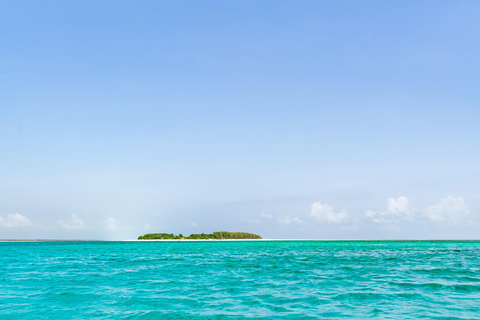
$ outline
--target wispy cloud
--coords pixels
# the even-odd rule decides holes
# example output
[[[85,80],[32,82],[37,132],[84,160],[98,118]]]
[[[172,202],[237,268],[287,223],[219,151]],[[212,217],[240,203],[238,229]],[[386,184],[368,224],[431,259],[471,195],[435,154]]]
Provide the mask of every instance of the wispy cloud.
[[[62,220],[58,221],[58,222],[62,227],[66,229],[77,230],[81,230],[86,229],[86,225],[84,221],[79,218],[77,214],[71,214],[70,220],[66,221]]]
[[[32,225],[32,221],[26,217],[18,213],[13,213],[15,214],[7,214],[5,218],[1,216],[0,217],[0,226],[7,227],[24,227]]]
[[[117,230],[119,226],[118,222],[112,217],[109,216],[104,222],[104,224],[108,230]]]
[[[300,224],[304,222],[300,219],[301,218],[295,217],[291,218],[287,216],[285,216],[279,220],[279,223],[282,224],[289,225],[287,224],[295,223]]]
[[[311,206],[310,216],[314,218],[318,221],[321,222],[336,223],[345,222],[349,220],[348,210],[342,209],[341,211],[337,212],[334,211],[331,205],[327,204],[323,204],[320,202],[314,202]]]
[[[272,214],[268,214],[262,211],[263,212],[260,212],[261,217],[270,219],[271,218],[274,216]]]

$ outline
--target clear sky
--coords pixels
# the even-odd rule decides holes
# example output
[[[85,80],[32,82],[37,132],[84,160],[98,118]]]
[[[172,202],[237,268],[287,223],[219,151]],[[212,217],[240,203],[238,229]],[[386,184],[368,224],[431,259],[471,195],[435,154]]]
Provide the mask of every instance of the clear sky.
[[[148,232],[198,233],[223,230],[253,232],[268,238],[396,239],[401,238],[480,238],[480,58],[480,1],[22,1],[1,1],[0,7],[0,238],[129,239]]]

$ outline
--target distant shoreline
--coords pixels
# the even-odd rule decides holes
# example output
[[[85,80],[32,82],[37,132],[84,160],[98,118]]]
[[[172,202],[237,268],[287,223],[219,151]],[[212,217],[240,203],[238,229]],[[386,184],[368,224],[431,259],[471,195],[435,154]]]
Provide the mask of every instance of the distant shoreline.
[[[353,242],[358,241],[369,241],[373,242],[378,241],[391,241],[393,242],[398,241],[402,241],[406,242],[409,241],[413,242],[420,241],[480,241],[480,239],[153,239],[143,240],[133,239],[131,240],[121,240],[127,242],[150,242],[161,241],[168,242],[191,241],[204,241],[208,242],[217,241],[275,241],[320,241],[331,242],[340,241],[344,242],[351,241]]]
[[[420,242],[450,241],[452,242],[457,241],[480,241],[480,239],[156,239],[140,240],[136,239],[120,240],[98,240],[52,239],[0,239],[0,243],[13,243],[36,242],[207,242],[246,241],[305,241],[344,242]]]
[[[145,240],[132,239],[130,240],[121,240],[128,242],[136,242],[134,241],[143,242],[151,242],[160,241],[169,242],[167,241],[174,242],[185,241],[189,242],[202,241],[207,242],[218,241],[222,242],[223,241],[384,241],[382,240],[373,240],[351,239],[149,239]]]
[[[0,239],[0,243],[7,242],[107,242],[111,240],[92,240],[72,239]]]

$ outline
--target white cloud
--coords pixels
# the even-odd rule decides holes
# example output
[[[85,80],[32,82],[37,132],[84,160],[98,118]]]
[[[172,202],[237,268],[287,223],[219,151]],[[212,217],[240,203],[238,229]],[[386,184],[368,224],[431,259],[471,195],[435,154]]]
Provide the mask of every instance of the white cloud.
[[[112,217],[109,216],[104,222],[104,224],[108,230],[117,230],[119,226],[118,227],[118,222]]]
[[[290,218],[287,216],[284,217],[279,220],[280,225],[281,224],[287,224],[287,225],[292,223],[296,223],[300,224],[304,222],[299,218],[297,217]]]
[[[365,210],[365,214],[368,218],[369,217],[373,219],[377,216],[377,213],[371,210],[367,210],[366,212]]]
[[[366,210],[365,213],[366,216],[376,223],[393,223],[398,222],[398,219],[395,219],[395,217],[393,214],[384,212],[378,213],[371,210]]]
[[[369,218],[374,222],[379,223],[394,223],[398,222],[402,220],[413,221],[415,217],[415,210],[409,208],[409,200],[406,196],[401,196],[396,199],[392,198],[387,199],[387,211],[378,213],[371,210],[365,211],[365,215]]]
[[[193,222],[191,224],[193,227],[197,227],[197,223]]]
[[[348,221],[349,217],[347,210],[343,209],[339,212],[334,212],[333,207],[328,204],[323,204],[320,202],[316,202],[311,205],[311,210],[310,215],[318,221],[323,222],[334,222],[336,223]]]
[[[18,213],[13,213],[15,214],[7,214],[5,218],[1,216],[0,217],[0,226],[7,227],[23,227],[32,225],[32,221],[26,217]]]
[[[85,229],[86,227],[86,225],[84,221],[79,218],[77,214],[72,214],[71,217],[72,218],[68,221],[64,221],[62,220],[58,221],[59,224],[66,229],[79,230]]]
[[[400,212],[407,212],[409,208],[409,202],[408,198],[404,196],[400,196],[398,199],[390,198],[388,200],[388,207],[387,211],[391,213]]]
[[[463,198],[459,197],[455,198],[451,196],[446,197],[448,198],[442,198],[440,202],[436,205],[428,206],[427,217],[433,221],[448,221],[456,223],[465,218],[471,213]]]
[[[297,217],[293,217],[295,218],[292,218],[292,222],[301,223],[303,223],[303,221]]]
[[[273,216],[272,214],[268,214],[262,211],[261,213],[260,211],[260,215],[264,218],[272,218]]]

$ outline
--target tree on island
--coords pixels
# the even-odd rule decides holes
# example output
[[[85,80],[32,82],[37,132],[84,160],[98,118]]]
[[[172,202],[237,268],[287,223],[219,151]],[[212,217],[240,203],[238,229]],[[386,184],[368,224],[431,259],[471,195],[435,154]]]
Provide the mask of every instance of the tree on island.
[[[199,234],[191,234],[190,236],[186,237],[181,234],[177,235],[170,233],[149,233],[138,237],[138,240],[165,240],[188,239],[198,240],[211,239],[221,240],[224,239],[262,239],[261,236],[255,234],[243,232],[236,232],[216,231],[211,234],[207,234],[203,233]]]

